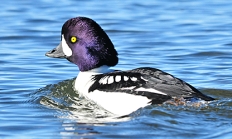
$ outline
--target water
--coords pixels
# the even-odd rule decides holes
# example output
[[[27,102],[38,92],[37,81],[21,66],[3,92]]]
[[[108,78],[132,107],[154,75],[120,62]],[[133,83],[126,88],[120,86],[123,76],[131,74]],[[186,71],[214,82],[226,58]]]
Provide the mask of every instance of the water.
[[[141,1],[135,2],[131,0],[121,2],[113,1],[79,1],[69,0],[57,1],[51,0],[25,1],[11,0],[0,4],[1,13],[0,34],[0,138],[119,138],[231,138],[232,132],[231,123],[232,113],[232,90],[231,77],[232,63],[231,59],[232,35],[232,2],[224,0],[218,0],[213,2],[209,0],[199,1],[173,1],[169,0],[159,1]],[[43,55],[59,43],[61,27],[66,20],[77,16],[85,16],[96,20],[109,35],[119,53],[120,60],[115,69],[121,69],[125,70],[138,67],[147,66],[158,68],[170,73],[188,82],[206,94],[219,99],[201,107],[164,105],[158,106],[151,106],[138,110],[129,117],[118,119],[102,110],[92,103],[78,96],[71,87],[79,69],[74,65],[65,60],[48,58]]]

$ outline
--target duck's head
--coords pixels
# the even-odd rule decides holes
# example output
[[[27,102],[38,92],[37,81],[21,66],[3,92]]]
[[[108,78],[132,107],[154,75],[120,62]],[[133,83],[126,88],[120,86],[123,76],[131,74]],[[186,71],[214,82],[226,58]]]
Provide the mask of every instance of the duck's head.
[[[50,57],[59,58],[65,58],[67,59],[78,66],[80,71],[87,71],[104,65],[109,66],[115,66],[118,62],[117,52],[114,48],[113,44],[106,33],[105,32],[96,22],[91,19],[84,17],[78,17],[70,19],[69,20],[65,22],[62,28],[61,35],[61,41],[59,45],[54,49],[46,53],[46,56]]]

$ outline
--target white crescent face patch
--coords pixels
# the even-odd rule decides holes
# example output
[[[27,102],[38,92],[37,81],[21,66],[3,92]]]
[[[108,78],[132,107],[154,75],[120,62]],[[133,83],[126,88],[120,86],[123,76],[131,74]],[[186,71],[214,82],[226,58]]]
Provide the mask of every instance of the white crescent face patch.
[[[62,41],[61,39],[62,43],[61,41],[62,45],[62,49],[65,55],[69,57],[70,56],[72,55],[72,51],[68,45],[65,39],[63,33],[62,36]]]

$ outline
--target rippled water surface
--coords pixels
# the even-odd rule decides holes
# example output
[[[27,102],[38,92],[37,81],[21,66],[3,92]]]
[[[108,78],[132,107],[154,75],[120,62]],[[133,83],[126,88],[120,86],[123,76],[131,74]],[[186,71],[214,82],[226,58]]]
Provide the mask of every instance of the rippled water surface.
[[[63,0],[59,1],[51,0],[24,1],[10,0],[0,4],[1,13],[0,34],[0,138],[92,138],[221,138],[231,138],[232,134],[232,77],[231,73],[232,69],[232,2],[227,0],[220,0],[176,1],[167,0],[159,1],[152,0],[135,2],[131,0],[121,2],[117,1],[87,1]],[[146,66],[155,67],[170,73],[184,80],[217,100],[199,107],[190,106],[158,105],[150,106],[132,113],[130,117],[118,118],[102,110],[92,103],[82,98],[72,88],[74,80],[79,71],[77,67],[65,60],[48,58],[43,55],[59,43],[61,27],[66,20],[77,16],[85,16],[93,19],[98,22],[107,33],[118,51],[120,60],[115,69],[121,69],[125,70],[137,67]]]

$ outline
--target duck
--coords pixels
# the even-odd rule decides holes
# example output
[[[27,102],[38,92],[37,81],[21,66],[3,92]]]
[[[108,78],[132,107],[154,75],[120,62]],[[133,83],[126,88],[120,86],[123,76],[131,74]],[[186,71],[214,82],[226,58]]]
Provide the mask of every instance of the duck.
[[[74,85],[75,91],[85,98],[95,103],[110,113],[120,116],[128,115],[140,109],[150,105],[162,104],[170,100],[178,98],[182,98],[186,101],[194,98],[205,101],[211,101],[215,99],[204,94],[186,82],[170,74],[158,69],[151,67],[140,67],[129,70],[115,70],[111,68],[118,64],[118,54],[110,38],[97,22],[87,17],[75,17],[66,21],[63,25],[61,31],[61,41],[57,47],[45,53],[45,55],[54,58],[64,58],[78,66],[79,72],[75,80],[75,84]]]

